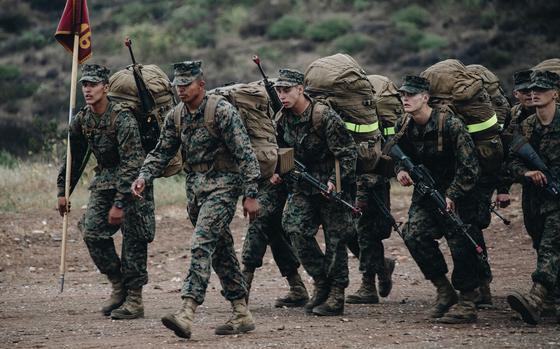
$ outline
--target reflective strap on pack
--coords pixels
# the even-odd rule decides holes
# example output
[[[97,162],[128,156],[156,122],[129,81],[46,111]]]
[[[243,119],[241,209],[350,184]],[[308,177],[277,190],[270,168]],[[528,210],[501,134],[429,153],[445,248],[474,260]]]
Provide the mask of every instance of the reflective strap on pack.
[[[485,121],[480,123],[473,124],[467,125],[467,129],[469,133],[474,133],[478,132],[483,131],[493,126],[498,123],[498,119],[496,114],[495,113],[492,117]]]
[[[384,132],[383,132],[385,136],[390,136],[395,134],[395,127],[386,127],[385,129],[384,127]]]
[[[367,133],[375,131],[379,129],[379,122],[376,122],[372,124],[361,124],[361,125],[348,122],[345,122],[345,125],[346,129],[352,132],[359,133]]]

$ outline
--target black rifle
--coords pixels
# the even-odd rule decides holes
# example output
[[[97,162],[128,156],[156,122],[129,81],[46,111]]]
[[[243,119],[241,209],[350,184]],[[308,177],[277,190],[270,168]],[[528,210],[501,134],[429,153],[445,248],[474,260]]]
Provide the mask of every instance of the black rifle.
[[[281,110],[283,106],[273,85],[268,79],[268,78],[264,71],[260,62],[260,58],[256,55],[254,55],[252,60],[258,67],[263,79],[264,86],[266,90],[271,102],[271,106],[275,114],[276,113]]]
[[[512,140],[511,149],[532,169],[541,171],[545,176],[547,180],[544,190],[550,195],[555,198],[560,198],[560,181],[554,172],[548,168],[534,149],[523,137],[518,135]],[[528,179],[532,182],[532,180]]]
[[[378,208],[381,212],[384,217],[392,226],[395,231],[404,239],[402,232],[399,227],[403,224],[401,223],[397,223],[395,219],[390,212],[386,206],[378,196],[374,191],[372,196]]]
[[[330,199],[350,209],[355,217],[358,217],[362,215],[361,209],[344,200],[342,197],[342,192],[335,192],[333,191],[329,192],[327,185],[321,182],[316,178],[309,174],[305,165],[299,161],[294,159],[295,164],[295,168],[290,174],[296,181],[303,180],[309,184],[313,187],[318,189],[326,196]]]
[[[137,90],[138,97],[140,101],[141,115],[136,115],[140,130],[142,146],[148,152],[156,146],[160,133],[160,129],[157,118],[153,115],[157,105],[154,97],[146,85],[141,70],[142,66],[137,63],[132,48],[132,43],[131,39],[127,37],[125,40],[125,46],[128,48],[132,62],[133,63],[127,67],[132,70]]]
[[[502,220],[502,222],[506,225],[510,225],[511,223],[511,221],[502,216],[496,209],[496,203],[493,203],[490,207],[490,211],[495,214],[498,218]]]
[[[421,197],[425,197],[429,198],[436,208],[439,214],[447,221],[451,223],[454,231],[463,234],[470,242],[474,247],[478,257],[483,263],[487,263],[487,258],[482,247],[478,244],[468,232],[468,225],[464,224],[458,215],[452,211],[448,211],[445,196],[440,193],[436,188],[436,183],[427,168],[421,164],[419,165],[414,165],[411,160],[402,150],[398,145],[394,145],[391,149],[390,154],[395,161],[400,161],[413,180],[415,189],[417,190]]]

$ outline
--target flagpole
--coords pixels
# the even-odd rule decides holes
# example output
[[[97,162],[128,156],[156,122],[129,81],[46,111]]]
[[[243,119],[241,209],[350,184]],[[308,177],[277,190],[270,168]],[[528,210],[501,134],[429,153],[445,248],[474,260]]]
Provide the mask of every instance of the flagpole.
[[[64,288],[64,282],[66,267],[66,251],[68,227],[69,203],[70,189],[71,179],[72,159],[70,141],[70,126],[74,112],[76,103],[77,78],[79,47],[79,33],[74,33],[73,50],[71,77],[71,82],[69,108],[68,125],[69,125],[67,139],[65,185],[66,212],[63,217],[63,224],[60,261],[60,280],[59,278],[60,286],[60,293],[62,293]]]

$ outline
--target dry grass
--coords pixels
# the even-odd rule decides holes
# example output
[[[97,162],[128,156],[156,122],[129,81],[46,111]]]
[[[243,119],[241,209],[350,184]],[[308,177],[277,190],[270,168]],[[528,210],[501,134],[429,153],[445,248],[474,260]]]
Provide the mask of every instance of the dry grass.
[[[28,211],[35,209],[55,209],[57,192],[56,185],[58,166],[51,163],[29,162],[20,162],[12,168],[0,166],[0,212]],[[162,206],[185,203],[184,176],[177,175],[173,177],[155,180],[156,206]],[[89,166],[73,194],[71,198],[73,207],[79,208],[87,204],[89,193],[87,189],[92,173],[92,166]]]

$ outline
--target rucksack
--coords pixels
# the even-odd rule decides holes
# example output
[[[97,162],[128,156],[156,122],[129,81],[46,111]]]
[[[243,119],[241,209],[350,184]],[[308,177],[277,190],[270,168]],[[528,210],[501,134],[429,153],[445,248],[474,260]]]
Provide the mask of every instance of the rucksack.
[[[484,87],[482,78],[469,70],[459,61],[454,59],[449,59],[432,65],[419,75],[430,81],[430,103],[433,107],[450,108],[465,124],[474,141],[483,176],[494,176],[500,170],[504,155],[503,145],[500,136],[500,129],[497,116],[492,105],[490,96]],[[438,135],[438,139],[444,133],[440,131]],[[443,125],[443,122],[438,122],[438,125]],[[441,143],[440,138],[437,143]]]
[[[340,116],[356,142],[358,149],[358,156],[357,171],[368,173],[372,172],[377,164],[381,151],[380,145],[381,135],[375,105],[375,99],[372,85],[365,72],[351,56],[339,53],[334,55],[318,59],[311,63],[305,71],[304,83],[306,93],[334,109]]]
[[[404,111],[399,92],[395,84],[387,77],[379,75],[367,75],[368,78],[372,85],[375,92],[374,96],[375,100],[377,116],[381,122],[381,126],[384,136],[391,136],[395,134],[395,126],[396,120],[404,114]]]
[[[110,99],[127,105],[133,113],[138,123],[143,147],[147,154],[154,148],[158,141],[165,114],[175,105],[175,101],[171,84],[167,75],[157,65],[138,65],[139,69],[142,75],[143,81],[155,103],[155,108],[146,115],[143,111],[138,91],[133,72],[133,67],[130,66],[117,72],[110,77],[109,82],[109,90],[108,95]],[[165,177],[171,176],[179,172],[182,166],[181,154],[179,150],[177,154],[170,162],[163,175]]]
[[[276,140],[276,132],[269,103],[269,98],[263,86],[252,84],[237,84],[221,87],[208,91],[208,98],[204,114],[204,123],[214,136],[218,136],[214,126],[214,121],[217,105],[221,99],[225,99],[235,107],[238,111],[249,136],[250,141],[259,163],[261,174],[261,178],[268,178],[273,175],[276,167],[278,152],[278,148]],[[177,107],[174,114],[176,127],[179,127],[180,121],[180,112],[182,108]],[[218,160],[226,162],[232,159],[220,159]]]
[[[472,64],[465,67],[470,71],[473,72],[482,78],[484,87],[490,96],[492,105],[497,116],[500,129],[503,129],[506,120],[508,119],[511,112],[511,106],[507,98],[505,93],[500,85],[500,80],[496,75],[487,68],[481,65]]]
[[[558,58],[551,58],[553,59],[548,59],[541,62],[537,65],[532,68],[531,69],[531,70],[550,71],[555,73],[560,74],[560,59]]]

